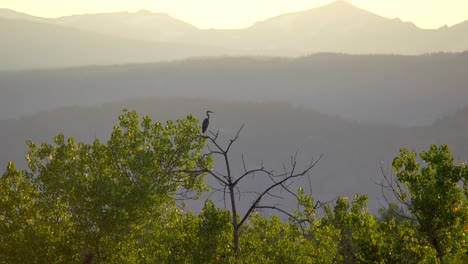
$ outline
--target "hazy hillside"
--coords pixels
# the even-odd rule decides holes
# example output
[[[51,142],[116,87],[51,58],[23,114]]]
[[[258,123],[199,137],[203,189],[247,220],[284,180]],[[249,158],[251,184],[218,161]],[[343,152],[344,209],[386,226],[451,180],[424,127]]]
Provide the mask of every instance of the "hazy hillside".
[[[204,55],[258,55],[281,56],[304,56],[312,53],[329,52],[360,54],[419,54],[437,52],[459,52],[468,50],[468,21],[451,27],[444,27],[434,30],[420,29],[413,24],[396,19],[388,19],[358,8],[342,0],[327,5],[300,12],[280,15],[254,24],[249,27],[241,29],[198,29],[192,25],[174,18],[167,14],[146,11],[75,15],[52,19],[40,18],[6,9],[0,9],[0,18],[7,18],[11,21],[0,20],[1,33],[7,41],[0,54],[8,59],[0,64],[0,71],[44,67],[56,67],[97,64],[116,64],[160,61]],[[41,22],[50,24],[31,24]]]
[[[314,198],[323,200],[338,195],[351,195],[357,192],[370,194],[372,208],[377,207],[380,190],[374,182],[381,180],[380,166],[390,173],[392,159],[398,152],[400,146],[422,149],[427,147],[430,143],[450,143],[456,157],[468,160],[468,116],[467,111],[456,116],[457,120],[464,122],[465,126],[445,127],[400,128],[394,126],[372,125],[362,125],[322,114],[318,112],[281,103],[227,103],[218,101],[153,97],[139,100],[129,100],[85,108],[77,107],[68,107],[49,112],[44,112],[16,120],[0,120],[0,164],[3,171],[7,160],[14,160],[24,165],[23,159],[25,152],[24,141],[28,139],[51,142],[53,136],[61,132],[89,143],[95,138],[106,139],[123,107],[134,109],[151,116],[153,120],[164,121],[170,119],[184,118],[188,114],[192,114],[201,120],[205,117],[204,112],[209,109],[215,112],[211,118],[210,130],[219,130],[223,140],[228,140],[245,122],[245,128],[238,143],[233,147],[232,158],[232,165],[235,172],[241,170],[240,155],[244,154],[248,166],[254,166],[264,162],[265,166],[279,170],[284,162],[297,151],[302,163],[323,153],[323,157],[311,175]],[[245,187],[251,191],[259,190],[263,180],[247,180]],[[246,195],[243,205],[252,201]],[[308,188],[309,184],[305,181],[300,183]],[[284,204],[293,204],[295,201],[284,201]]]
[[[166,14],[160,13],[153,13],[149,11],[142,10],[134,13],[126,12],[77,15],[63,17],[55,19],[54,23],[62,25],[100,33],[114,35],[122,37],[147,40],[150,41],[178,41],[180,37],[186,34],[191,34],[197,30],[194,26],[179,20],[173,18]]]
[[[462,53],[415,56],[355,55],[321,54],[295,59],[269,58],[232,58],[196,59],[167,63],[138,65],[76,68],[71,69],[32,71],[9,73],[0,73],[0,119],[12,118],[69,105],[87,105],[131,98],[143,98],[149,96],[176,96],[257,102],[266,101],[284,101],[348,119],[368,123],[388,123],[409,126],[429,124],[435,120],[454,113],[467,105],[468,99],[468,52]]]
[[[435,121],[432,126],[436,129],[440,131],[443,131],[448,134],[452,133],[452,131],[461,130],[468,130],[468,106],[458,111],[453,115],[448,117],[445,117]],[[463,140],[459,139],[460,143],[467,145],[468,143],[468,134],[465,134]]]
[[[3,37],[0,52],[1,61],[0,66],[0,71],[29,69],[34,68],[53,68],[88,65],[119,64],[134,62],[149,62],[179,59],[194,56],[204,56],[216,54],[228,54],[228,52],[221,49],[217,49],[195,45],[168,43],[160,43],[110,36],[51,24],[12,19],[0,19],[0,33]]]
[[[457,50],[467,50],[468,44],[468,21],[467,21],[460,23],[449,28],[446,27],[439,30],[446,32],[448,31],[448,33],[445,33],[446,39],[445,41],[447,45],[453,45],[453,48]],[[454,44],[449,44],[449,43],[453,43]]]

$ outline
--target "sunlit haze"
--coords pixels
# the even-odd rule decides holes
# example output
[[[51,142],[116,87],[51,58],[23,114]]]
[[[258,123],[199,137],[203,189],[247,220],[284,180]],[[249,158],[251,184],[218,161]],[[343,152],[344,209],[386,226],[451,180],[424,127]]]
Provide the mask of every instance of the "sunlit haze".
[[[284,13],[300,11],[313,8],[333,2],[329,0],[240,0],[233,1],[219,0],[174,0],[170,1],[156,0],[43,0],[39,1],[23,0],[1,0],[0,8],[7,8],[37,16],[46,17],[57,17],[75,14],[126,11],[134,12],[142,9],[165,13],[201,28],[241,28],[250,26],[254,22]],[[450,26],[468,19],[468,1],[463,0],[347,0],[358,7],[388,18],[398,17],[404,21],[410,21],[422,28],[436,28],[446,25]]]

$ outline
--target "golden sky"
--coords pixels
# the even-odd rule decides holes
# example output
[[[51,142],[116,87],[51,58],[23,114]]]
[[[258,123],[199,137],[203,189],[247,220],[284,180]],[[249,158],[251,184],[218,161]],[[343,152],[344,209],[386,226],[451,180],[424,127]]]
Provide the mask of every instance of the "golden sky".
[[[208,0],[0,0],[0,8],[7,8],[42,17],[56,17],[74,14],[125,11],[137,11],[143,9],[165,13],[201,28],[240,28],[249,26],[254,22],[285,13],[299,11],[316,7],[333,2],[332,0]],[[392,18],[398,17],[404,21],[410,21],[423,28],[436,28],[446,25],[450,26],[468,19],[468,0],[348,0],[349,3],[361,8],[385,17]]]

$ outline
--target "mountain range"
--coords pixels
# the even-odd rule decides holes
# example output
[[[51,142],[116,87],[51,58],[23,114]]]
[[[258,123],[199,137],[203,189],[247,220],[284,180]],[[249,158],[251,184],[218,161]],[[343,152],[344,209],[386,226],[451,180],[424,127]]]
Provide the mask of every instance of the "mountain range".
[[[244,57],[222,58],[195,58],[181,61],[115,66],[99,66],[64,69],[11,72],[0,72],[0,119],[16,118],[42,111],[49,111],[59,107],[72,105],[87,106],[132,98],[144,98],[149,96],[203,98],[227,101],[260,102],[286,102],[361,123],[374,123],[413,126],[429,125],[436,120],[453,114],[467,105],[468,99],[468,52],[462,53],[445,53],[415,56],[393,55],[363,55],[319,54],[298,58]]]
[[[24,20],[0,19],[0,33],[3,37],[0,52],[0,71],[21,70],[33,68],[55,68],[90,65],[98,65],[121,64],[134,62],[143,63],[168,60],[181,59],[193,56],[204,56],[225,54],[224,50],[196,45],[156,42],[146,41],[107,35],[46,23],[40,23]]]
[[[161,61],[201,56],[249,55],[288,56],[300,56],[321,52],[331,52],[361,54],[417,54],[437,52],[456,52],[468,50],[468,21],[453,26],[436,29],[421,29],[410,23],[395,19],[388,19],[358,8],[342,0],[339,0],[331,4],[305,11],[281,15],[256,23],[249,27],[241,29],[200,29],[165,14],[146,11],[75,15],[52,19],[36,17],[6,9],[0,9],[0,33],[4,38],[0,52],[1,63],[0,70],[18,70],[36,68],[52,68],[84,65],[138,63]]]

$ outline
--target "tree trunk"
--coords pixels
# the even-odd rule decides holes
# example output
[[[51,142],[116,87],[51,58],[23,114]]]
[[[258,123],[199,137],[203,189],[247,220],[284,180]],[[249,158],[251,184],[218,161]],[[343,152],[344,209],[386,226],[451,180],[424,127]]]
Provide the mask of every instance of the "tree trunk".
[[[442,263],[442,260],[445,255],[445,253],[440,244],[438,238],[434,237],[430,232],[429,234],[429,238],[430,242],[436,251],[437,255],[437,256]]]
[[[236,206],[235,201],[234,186],[230,185],[229,188],[231,203],[232,211],[232,215],[233,235],[233,243],[234,249],[236,256],[236,258],[239,252],[239,228],[237,216]]]

